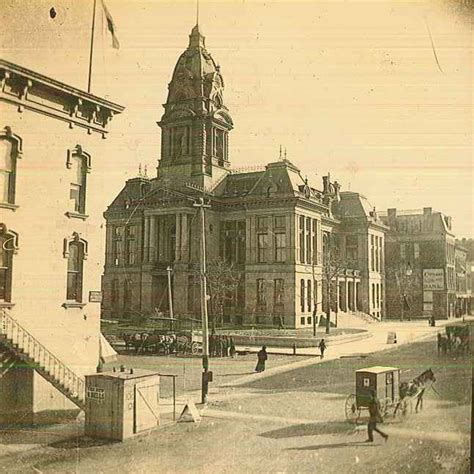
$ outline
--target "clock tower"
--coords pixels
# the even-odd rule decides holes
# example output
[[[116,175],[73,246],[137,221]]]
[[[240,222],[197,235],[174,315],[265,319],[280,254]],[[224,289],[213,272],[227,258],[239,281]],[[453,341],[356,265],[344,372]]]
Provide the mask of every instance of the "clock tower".
[[[230,166],[228,151],[228,135],[233,126],[233,121],[223,101],[224,82],[219,67],[205,47],[205,38],[196,24],[189,37],[189,45],[179,58],[168,87],[168,97],[164,107],[165,111],[159,123],[162,131],[161,158],[158,167],[158,181],[165,180],[174,187],[188,182],[207,188],[227,174]]]

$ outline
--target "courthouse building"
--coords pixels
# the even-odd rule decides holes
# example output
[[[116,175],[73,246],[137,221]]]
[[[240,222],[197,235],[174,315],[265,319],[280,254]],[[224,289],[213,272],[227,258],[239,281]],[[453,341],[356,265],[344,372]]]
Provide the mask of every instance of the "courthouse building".
[[[103,287],[104,293],[103,318],[130,318],[136,315],[168,311],[168,267],[172,272],[172,286],[175,317],[200,317],[199,282],[196,271],[199,267],[201,230],[198,212],[194,204],[202,198],[207,202],[205,230],[208,262],[220,259],[231,264],[240,279],[235,293],[228,298],[224,309],[224,322],[235,324],[275,324],[282,319],[287,327],[311,327],[314,310],[318,316],[323,312],[324,280],[332,280],[333,310],[363,312],[381,319],[384,314],[384,236],[386,228],[364,196],[353,192],[341,192],[339,184],[325,175],[321,190],[304,179],[296,165],[281,155],[260,170],[236,171],[230,164],[230,137],[234,124],[224,100],[224,80],[220,69],[206,48],[204,36],[196,25],[190,34],[188,47],[180,56],[173,73],[161,122],[161,155],[156,178],[141,176],[129,180],[105,212],[107,224],[107,247]],[[338,256],[333,265],[338,270],[330,275],[323,264],[332,246]]]

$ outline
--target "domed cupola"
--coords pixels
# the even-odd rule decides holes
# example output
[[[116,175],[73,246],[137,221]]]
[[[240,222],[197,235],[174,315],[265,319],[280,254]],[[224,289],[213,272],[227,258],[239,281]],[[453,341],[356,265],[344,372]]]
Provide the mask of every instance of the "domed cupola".
[[[232,119],[223,101],[224,82],[219,67],[205,47],[205,38],[196,24],[190,35],[188,48],[180,55],[168,87],[169,91],[164,114],[159,125],[162,129],[161,158],[158,169],[158,176],[175,175],[190,177],[212,177],[212,181],[230,167],[228,156],[228,133],[233,127]],[[197,184],[204,185],[209,179],[193,179]]]

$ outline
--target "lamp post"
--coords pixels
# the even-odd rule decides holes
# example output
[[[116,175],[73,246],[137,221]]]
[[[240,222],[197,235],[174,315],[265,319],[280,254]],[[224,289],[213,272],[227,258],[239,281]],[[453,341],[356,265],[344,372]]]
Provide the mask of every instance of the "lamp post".
[[[208,318],[207,303],[208,299],[207,291],[206,268],[206,255],[205,224],[205,208],[210,208],[210,205],[204,203],[204,198],[200,198],[198,202],[194,203],[193,206],[200,209],[201,223],[201,241],[200,264],[201,296],[202,337],[202,366],[203,370],[202,375],[202,396],[201,401],[203,404],[207,403],[208,393],[209,373],[209,355],[208,332]]]
[[[404,282],[403,287],[400,281],[400,277],[397,276],[397,277],[399,284],[400,291],[401,305],[401,319],[399,320],[403,321],[404,320],[404,316],[405,304],[407,301],[407,296],[405,291],[406,287],[406,282]],[[401,276],[403,272],[405,277],[410,277],[412,274],[412,272],[411,266],[408,262],[408,266],[402,273],[402,269],[400,269],[399,273]],[[411,322],[411,317],[409,314],[409,319]],[[403,279],[406,280],[406,278]]]
[[[171,324],[171,328],[173,331],[174,326],[173,321],[174,317],[173,306],[173,299],[172,295],[171,276],[172,270],[171,266],[168,266],[166,270],[167,271],[168,279],[168,292],[169,308],[169,312]]]

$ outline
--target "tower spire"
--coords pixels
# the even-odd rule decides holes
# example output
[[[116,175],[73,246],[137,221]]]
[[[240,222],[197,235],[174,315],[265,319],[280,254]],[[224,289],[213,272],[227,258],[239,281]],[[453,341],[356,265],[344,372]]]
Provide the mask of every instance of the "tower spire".
[[[199,25],[199,0],[196,0],[196,25],[200,26]]]

